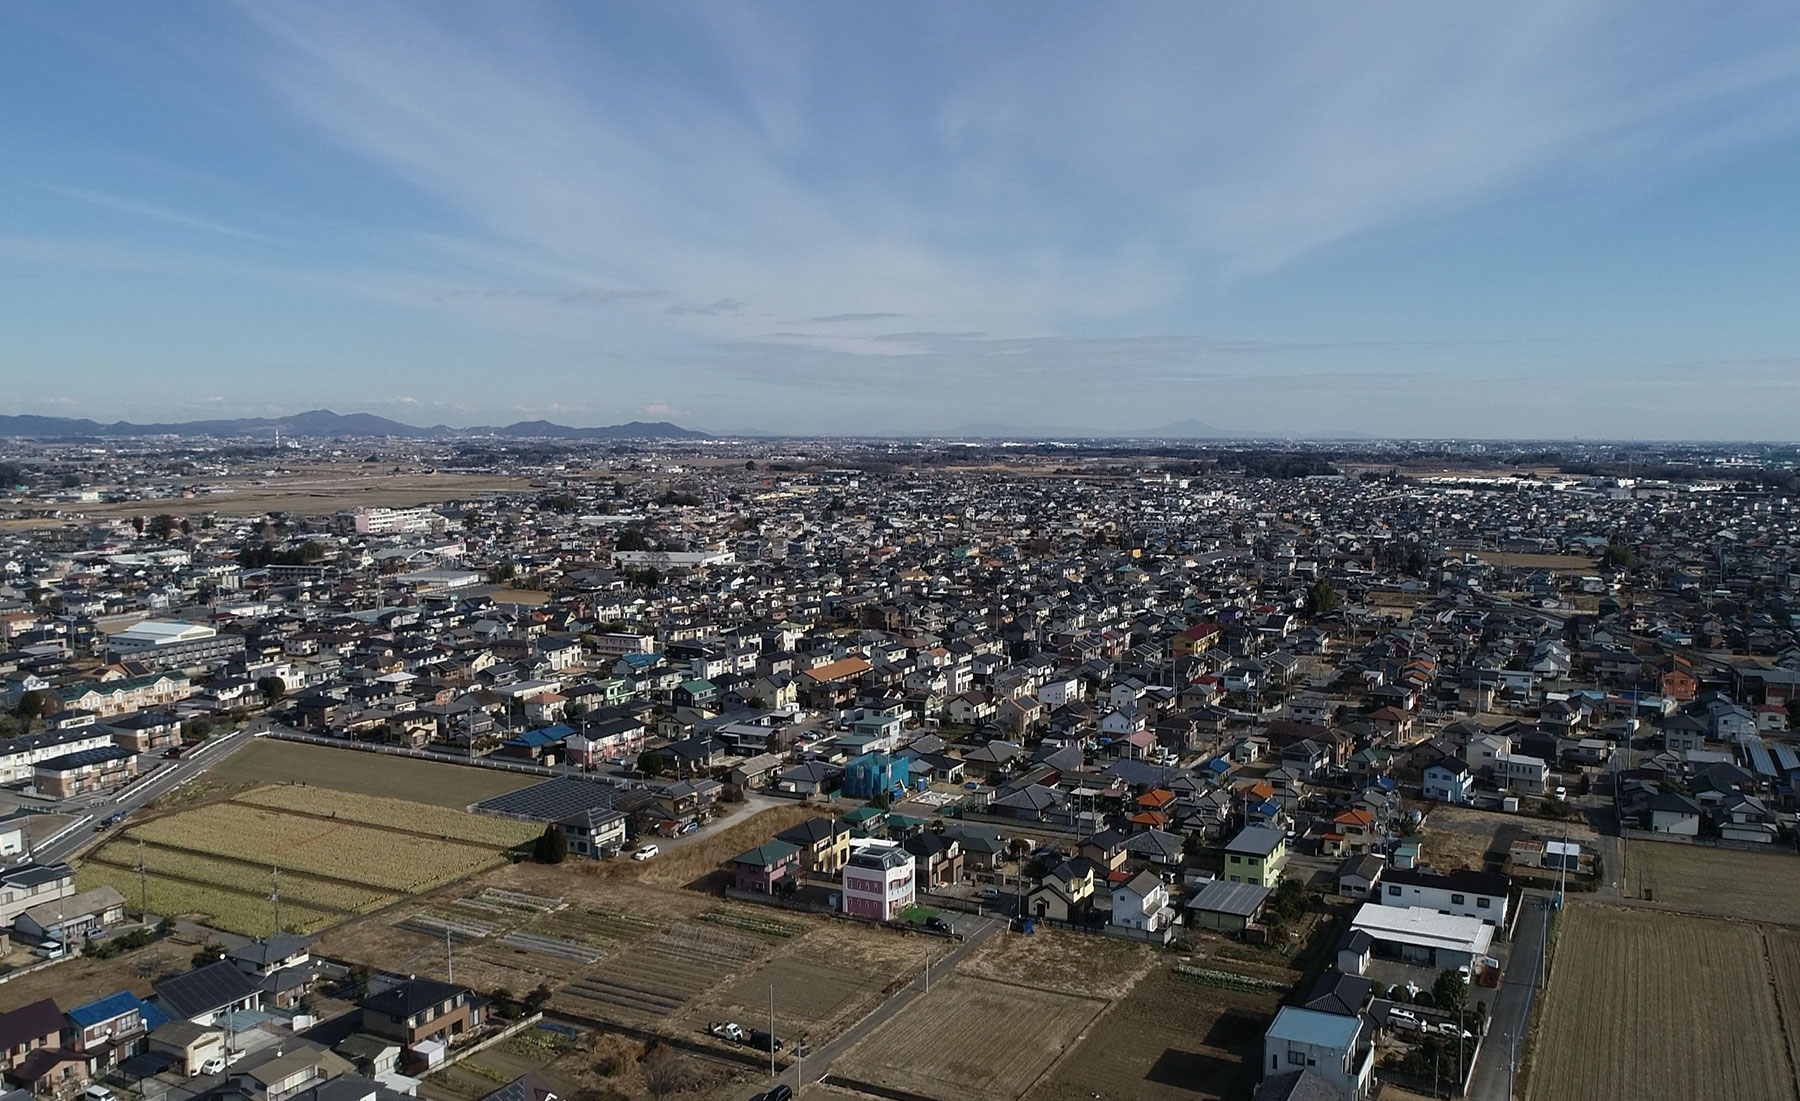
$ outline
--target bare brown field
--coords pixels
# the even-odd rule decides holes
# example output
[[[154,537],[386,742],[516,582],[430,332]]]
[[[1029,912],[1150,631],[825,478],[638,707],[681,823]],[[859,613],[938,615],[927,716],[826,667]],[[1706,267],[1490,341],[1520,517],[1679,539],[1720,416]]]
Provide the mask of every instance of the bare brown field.
[[[1626,855],[1626,890],[1661,907],[1731,918],[1800,925],[1800,857],[1784,852],[1756,852],[1663,842],[1627,842]]]
[[[1497,832],[1507,826],[1559,839],[1566,833],[1569,840],[1593,845],[1598,835],[1582,821],[1557,822],[1520,815],[1441,804],[1430,811],[1424,823],[1423,858],[1433,867],[1444,870],[1465,866],[1480,870],[1484,863],[1484,856]]]
[[[1785,1026],[1789,1056],[1793,1066],[1800,1069],[1800,931],[1772,926],[1762,930]]]
[[[802,1039],[816,1047],[837,1037],[880,1004],[890,990],[907,982],[917,982],[928,951],[942,954],[945,946],[937,940],[899,936],[858,922],[823,922],[815,930],[792,942],[757,970],[742,975],[735,983],[700,1002],[697,1008],[706,1019],[734,1019],[752,1024],[765,1020],[773,987],[779,1035]]]
[[[951,1101],[985,1101],[1021,1098],[1041,1079],[1106,1006],[1104,1001],[1001,983],[958,973],[915,1000],[850,1050],[837,1067],[844,1077]]]
[[[1082,934],[1045,928],[1028,937],[1004,932],[989,938],[958,964],[958,971],[968,975],[1084,997],[1122,998],[1157,961],[1157,952],[1148,945],[1112,937]]]
[[[667,848],[654,859],[648,861],[614,860],[601,865],[603,875],[652,885],[718,887],[723,885],[722,867],[726,861],[765,842],[780,831],[821,813],[817,806],[781,805],[760,811],[721,831],[706,835],[702,839]],[[716,875],[717,882],[708,881]]]
[[[1565,911],[1550,984],[1539,1022],[1527,1096],[1533,1101],[1582,1101],[1598,1097],[1632,1098],[1636,1101],[1684,1101],[1698,1097],[1795,1098],[1797,1093],[1759,930],[1748,924],[1576,902]]]
[[[53,965],[0,984],[0,1005],[15,1008],[48,997],[55,997],[59,1006],[72,1007],[127,989],[142,997],[152,996],[152,981],[188,969],[198,946],[191,941],[169,937],[141,949],[110,960],[101,960],[83,956],[68,958]]]
[[[1491,564],[1508,568],[1536,570],[1545,569],[1559,573],[1591,573],[1597,568],[1598,558],[1581,555],[1531,554],[1502,553],[1497,551],[1474,551],[1477,557]]]
[[[584,1016],[643,1026],[664,1024],[708,990],[768,956],[778,941],[698,922],[676,922],[626,950],[609,956],[596,966],[581,973],[557,990],[551,1005]]]
[[[430,761],[349,749],[259,738],[207,772],[212,782],[225,785],[302,782],[310,785],[366,795],[390,797],[462,810],[470,804],[540,782],[541,777],[477,767]]]
[[[1141,978],[1128,995],[1105,1012],[1068,1056],[1028,1096],[1034,1101],[1086,1101],[1094,1097],[1125,1097],[1172,1101],[1247,1096],[1257,1082],[1262,1036],[1281,999],[1276,993],[1253,994],[1201,986],[1179,980],[1166,965]]]
[[[216,491],[198,497],[86,503],[68,506],[64,511],[69,516],[104,518],[119,516],[164,514],[188,516],[210,513],[250,516],[276,510],[306,516],[317,516],[358,507],[409,507],[529,489],[529,479],[500,476],[418,473],[386,474],[378,464],[345,463],[262,479],[226,479]]]

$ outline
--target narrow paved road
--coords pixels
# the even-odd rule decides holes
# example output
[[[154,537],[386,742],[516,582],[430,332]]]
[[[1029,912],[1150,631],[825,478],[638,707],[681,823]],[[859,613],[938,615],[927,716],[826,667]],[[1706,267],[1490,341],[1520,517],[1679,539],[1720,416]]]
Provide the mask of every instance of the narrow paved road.
[[[1551,903],[1550,895],[1527,892],[1519,901],[1523,909],[1516,926],[1508,963],[1494,1002],[1488,1033],[1472,1075],[1467,1096],[1474,1101],[1511,1101],[1514,1078],[1514,1063],[1523,1048],[1537,996]]]

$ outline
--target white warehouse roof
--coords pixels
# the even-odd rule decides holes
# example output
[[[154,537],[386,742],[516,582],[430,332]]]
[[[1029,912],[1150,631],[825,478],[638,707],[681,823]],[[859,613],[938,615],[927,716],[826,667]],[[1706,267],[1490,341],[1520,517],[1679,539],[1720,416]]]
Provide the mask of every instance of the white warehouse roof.
[[[197,640],[214,637],[218,632],[208,625],[174,621],[144,620],[112,636],[111,641],[116,645],[156,646]]]
[[[1480,918],[1446,914],[1424,907],[1394,907],[1372,902],[1363,904],[1352,924],[1352,928],[1366,932],[1376,940],[1465,953],[1474,956],[1487,955],[1494,929]]]

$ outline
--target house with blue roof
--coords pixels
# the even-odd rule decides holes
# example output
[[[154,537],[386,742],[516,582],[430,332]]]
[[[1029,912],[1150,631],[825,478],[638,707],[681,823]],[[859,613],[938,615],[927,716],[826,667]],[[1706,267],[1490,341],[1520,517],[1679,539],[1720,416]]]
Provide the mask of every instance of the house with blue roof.
[[[1368,1022],[1362,1015],[1347,1016],[1291,1006],[1282,1007],[1265,1033],[1262,1067],[1263,1080],[1285,1073],[1308,1071],[1353,1098],[1367,1097],[1372,1083],[1373,1047]]]
[[[72,1026],[69,1047],[84,1056],[96,1071],[111,1067],[146,1050],[150,1032],[168,1022],[169,1018],[161,1009],[141,999],[129,991],[121,991],[107,997],[67,1010],[66,1015]]]
[[[505,756],[552,764],[561,757],[565,741],[577,732],[565,724],[557,724],[524,732],[504,741],[499,752]]]

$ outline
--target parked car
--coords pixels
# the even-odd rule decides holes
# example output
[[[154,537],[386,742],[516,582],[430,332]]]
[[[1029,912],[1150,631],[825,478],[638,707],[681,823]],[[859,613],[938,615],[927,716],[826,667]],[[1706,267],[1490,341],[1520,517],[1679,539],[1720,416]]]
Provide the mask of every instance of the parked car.
[[[632,856],[632,860],[643,861],[654,858],[659,852],[658,846],[654,844],[646,844],[633,852]]]
[[[1001,895],[999,888],[990,885],[981,888],[977,893],[979,898],[990,901],[999,899]]]
[[[216,1075],[224,1072],[227,1065],[224,1057],[214,1057],[206,1060],[200,1064],[196,1074],[201,1075]]]
[[[716,1037],[740,1044],[745,1043],[747,1036],[745,1029],[739,1024],[735,1022],[717,1022],[709,1025],[708,1032]]]
[[[794,1095],[791,1087],[784,1083],[779,1083],[770,1089],[755,1096],[754,1101],[791,1101]]]
[[[1567,788],[1563,785],[1558,785],[1554,788],[1553,795],[1558,800],[1565,800],[1567,797]]]
[[[688,823],[680,828],[677,832],[678,835],[684,835],[692,833],[699,829],[700,825],[698,821]]]
[[[82,1092],[83,1101],[117,1101],[115,1095],[106,1087],[95,1084],[90,1084]]]
[[[782,1052],[785,1048],[785,1042],[779,1037],[764,1031],[752,1029],[748,1035],[748,1045],[761,1052],[768,1052],[772,1050],[777,1053]]]
[[[932,916],[925,921],[926,929],[947,934],[954,932],[951,926],[947,920],[939,916]]]

